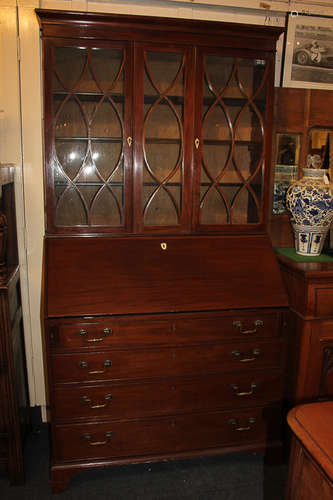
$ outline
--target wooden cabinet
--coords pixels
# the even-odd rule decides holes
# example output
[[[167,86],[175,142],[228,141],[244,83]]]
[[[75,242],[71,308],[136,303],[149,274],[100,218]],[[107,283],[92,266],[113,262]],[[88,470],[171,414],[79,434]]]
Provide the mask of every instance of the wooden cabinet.
[[[285,342],[284,335],[286,316],[284,309],[271,309],[212,313],[178,313],[158,315],[136,315],[76,320],[60,318],[47,321],[47,340],[49,344],[49,374],[52,391],[52,423],[53,449],[52,484],[55,491],[63,489],[70,475],[86,466],[126,463],[210,454],[239,450],[266,452],[267,445],[274,448],[280,446],[281,398],[284,392]]]
[[[195,456],[237,450],[267,451],[281,446],[280,425],[286,351],[287,300],[275,256],[265,231],[269,181],[274,55],[279,29],[217,23],[124,16],[38,11],[42,29],[45,82],[45,180],[47,208],[44,295],[45,337],[51,415],[52,451],[51,481],[54,491],[61,491],[73,473],[88,467]]]
[[[275,28],[255,30],[254,26],[243,26],[241,34],[230,24],[187,22],[177,23],[173,20],[159,20],[153,25],[150,18],[132,20],[125,16],[108,16],[89,15],[88,26],[81,14],[69,15],[38,11],[43,23],[45,74],[46,161],[50,167],[46,172],[47,230],[52,233],[107,232],[117,233],[217,231],[224,227],[236,226],[259,231],[265,222],[270,152],[272,86],[275,40],[282,30]],[[161,42],[159,34],[170,31],[169,43]]]
[[[12,167],[0,166],[1,197],[0,214],[0,248],[0,335],[0,470],[7,472],[11,484],[21,484],[24,480],[23,453],[23,437],[29,421],[29,406],[25,362],[25,356],[23,332],[19,271],[17,257],[14,190]]]
[[[333,309],[332,305],[333,289],[333,260],[328,257],[326,262],[297,262],[283,255],[279,257],[282,273],[289,295],[292,312],[292,320],[294,325],[290,351],[291,357],[289,365],[290,391],[289,397],[293,403],[298,403],[333,398]]]

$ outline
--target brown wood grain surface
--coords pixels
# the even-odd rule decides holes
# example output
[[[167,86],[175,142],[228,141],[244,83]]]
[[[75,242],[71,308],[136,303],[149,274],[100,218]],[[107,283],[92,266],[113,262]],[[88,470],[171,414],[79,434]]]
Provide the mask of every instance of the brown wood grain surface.
[[[274,254],[268,239],[262,236],[186,238],[166,237],[158,238],[149,237],[116,239],[108,238],[50,238],[46,240],[46,263],[47,310],[48,316],[60,316],[170,312],[287,306],[287,300]],[[166,251],[161,248],[162,242],[167,245]]]

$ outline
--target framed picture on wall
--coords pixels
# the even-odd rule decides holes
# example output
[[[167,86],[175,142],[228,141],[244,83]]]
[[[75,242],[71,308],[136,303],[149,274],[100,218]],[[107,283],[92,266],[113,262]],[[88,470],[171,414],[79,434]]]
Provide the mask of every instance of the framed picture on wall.
[[[282,85],[286,87],[292,87],[318,89],[326,89],[333,90],[333,18],[289,14],[288,18],[287,29],[283,61],[283,76]]]

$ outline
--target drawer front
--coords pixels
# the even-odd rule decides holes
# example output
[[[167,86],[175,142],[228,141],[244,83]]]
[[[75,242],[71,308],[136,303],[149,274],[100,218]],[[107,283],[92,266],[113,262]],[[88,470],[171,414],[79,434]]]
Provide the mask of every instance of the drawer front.
[[[71,354],[56,354],[52,356],[52,368],[55,383],[76,382],[82,382],[98,380],[110,380],[193,374],[210,373],[234,370],[246,370],[250,368],[279,367],[282,360],[282,349],[279,341],[274,341],[267,343],[250,343],[215,345],[203,345],[189,348],[183,347],[139,350],[117,350],[105,352],[86,352]]]
[[[256,408],[243,410],[224,412],[204,413],[147,419],[66,425],[59,425],[55,427],[53,435],[53,448],[56,462],[82,459],[87,460],[157,455],[162,454],[174,454],[181,452],[237,445],[239,446],[265,442],[267,437],[274,438],[278,433],[277,416],[280,412],[275,408]]]
[[[111,318],[98,322],[91,321],[71,323],[50,322],[50,329],[51,343],[54,347],[71,348],[79,348],[83,347],[98,348],[107,346],[132,345],[145,343],[149,344],[178,343],[201,341],[211,341],[231,339],[242,339],[250,337],[259,338],[264,337],[275,337],[279,335],[280,321],[279,313],[271,312],[252,311],[245,313],[237,313],[213,316],[190,318],[175,316],[164,319],[154,319],[135,316],[130,319],[126,318],[115,319]]]
[[[131,418],[156,415],[171,414],[184,411],[199,410],[236,408],[275,403],[281,398],[282,390],[282,380],[279,373],[266,375],[259,371],[254,371],[250,374],[241,375],[237,373],[225,374],[217,378],[216,375],[204,376],[197,378],[179,378],[173,377],[166,380],[148,383],[128,382],[128,383],[89,385],[77,387],[58,387],[55,391],[55,398],[53,414],[56,420],[83,418],[89,419],[98,418]]]

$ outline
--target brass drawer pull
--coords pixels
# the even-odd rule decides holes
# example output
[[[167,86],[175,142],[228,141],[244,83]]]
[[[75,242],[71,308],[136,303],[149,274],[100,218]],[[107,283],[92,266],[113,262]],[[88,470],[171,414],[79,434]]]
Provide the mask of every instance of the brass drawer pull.
[[[239,387],[235,384],[231,384],[231,389],[233,389],[235,391],[236,395],[240,397],[245,396],[252,395],[257,387],[257,383],[253,382],[250,384],[251,390],[249,391],[239,392]]]
[[[82,438],[88,440],[90,446],[101,446],[107,444],[114,433],[111,431],[105,433],[105,438],[107,438],[103,441],[91,441],[92,436],[88,433],[84,433],[82,436]]]
[[[92,404],[92,401],[90,397],[86,395],[82,396],[81,399],[84,403],[85,403],[92,409],[98,409],[107,407],[112,399],[112,394],[106,394],[104,397],[104,398],[106,402],[105,403],[97,404]]]
[[[238,420],[233,418],[228,421],[228,424],[232,426],[236,426],[238,427],[233,427],[234,430],[238,432],[248,431],[252,430],[253,426],[250,424],[254,424],[256,421],[257,420],[253,417],[248,418],[248,422],[250,425],[243,427],[238,426]]]
[[[83,329],[81,329],[78,331],[78,335],[84,338],[85,341],[88,342],[92,343],[93,342],[100,342],[104,340],[107,336],[112,334],[113,333],[112,328],[104,328],[102,337],[90,338],[87,337],[88,333],[87,330]]]
[[[242,329],[243,327],[241,322],[239,321],[234,321],[233,323],[233,327],[239,329],[241,334],[246,335],[250,335],[256,333],[258,328],[261,327],[263,327],[264,324],[262,320],[256,320],[254,323],[255,328],[251,330],[244,330]]]
[[[108,360],[104,361],[103,365],[105,368],[105,369],[101,370],[94,370],[87,372],[92,375],[95,374],[101,374],[106,372],[106,367],[107,368],[112,366],[112,362],[111,360]],[[80,361],[79,366],[79,368],[86,369],[90,368],[89,367],[88,363],[84,361]]]
[[[253,349],[252,351],[253,357],[243,358],[241,358],[241,352],[239,351],[232,351],[232,356],[240,362],[244,362],[243,363],[247,362],[251,362],[256,361],[261,353],[260,349]]]

